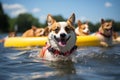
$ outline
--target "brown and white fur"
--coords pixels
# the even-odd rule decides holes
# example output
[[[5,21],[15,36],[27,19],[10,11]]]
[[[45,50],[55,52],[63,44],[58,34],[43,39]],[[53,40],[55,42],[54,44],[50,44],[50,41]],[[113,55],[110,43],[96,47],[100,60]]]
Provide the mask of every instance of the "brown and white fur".
[[[49,14],[48,13],[47,20],[49,28],[49,32],[47,45],[44,47],[43,48],[39,54],[38,56],[43,59],[51,61],[72,60],[72,62],[75,58],[75,54],[76,48],[75,44],[76,42],[76,35],[74,31],[74,25],[73,27],[75,20],[75,14],[73,13],[70,18],[66,21],[60,22],[58,22]],[[65,54],[68,53],[68,55]]]
[[[120,37],[118,33],[118,32],[113,31],[113,41],[116,42],[120,43]]]
[[[84,25],[79,19],[78,21],[78,26],[75,30],[77,36],[84,36],[89,35],[90,31],[89,28],[88,23],[87,21]]]
[[[7,35],[9,36],[7,36],[2,39],[0,39],[0,43],[2,42],[6,42],[4,41],[10,37],[16,37],[17,36],[16,32],[11,32]]]
[[[37,28],[36,26],[32,26],[32,28],[28,30],[23,33],[22,37],[36,37],[43,36],[44,32],[44,28]]]
[[[100,41],[100,44],[105,47],[112,46],[112,40],[113,30],[112,25],[112,21],[108,22],[103,19],[101,19],[101,25],[98,31],[95,35],[96,36],[100,39],[101,43]]]

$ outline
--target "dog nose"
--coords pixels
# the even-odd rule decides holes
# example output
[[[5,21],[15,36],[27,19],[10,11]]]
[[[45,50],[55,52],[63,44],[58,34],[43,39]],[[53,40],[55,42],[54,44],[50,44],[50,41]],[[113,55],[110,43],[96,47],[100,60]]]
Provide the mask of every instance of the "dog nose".
[[[67,36],[66,35],[65,33],[61,33],[60,36],[61,37],[63,38]]]
[[[89,33],[90,33],[90,30],[86,31]]]

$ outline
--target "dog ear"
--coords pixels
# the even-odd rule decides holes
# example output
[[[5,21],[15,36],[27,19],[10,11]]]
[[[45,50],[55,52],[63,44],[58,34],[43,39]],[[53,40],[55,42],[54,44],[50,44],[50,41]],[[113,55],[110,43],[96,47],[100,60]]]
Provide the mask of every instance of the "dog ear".
[[[78,21],[78,25],[79,27],[83,24],[82,23],[79,19]]]
[[[33,32],[34,31],[38,28],[37,27],[33,25],[32,28]]]
[[[68,20],[73,26],[75,22],[75,15],[74,12]]]
[[[48,36],[48,35],[50,31],[49,27],[45,27],[47,28],[44,28],[43,36],[44,34],[44,36]]]
[[[101,19],[101,24],[104,24],[105,22],[105,20],[103,19]]]
[[[48,14],[47,19],[48,26],[52,25],[55,21],[56,23],[56,20],[50,15],[52,14]]]

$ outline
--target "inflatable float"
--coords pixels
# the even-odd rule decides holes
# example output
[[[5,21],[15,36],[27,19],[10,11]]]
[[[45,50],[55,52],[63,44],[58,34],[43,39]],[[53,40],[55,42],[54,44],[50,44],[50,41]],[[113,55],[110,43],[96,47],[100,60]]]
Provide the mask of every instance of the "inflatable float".
[[[6,39],[4,43],[4,47],[22,47],[37,46],[44,46],[46,44],[47,38],[48,37],[13,37]],[[76,45],[79,46],[100,46],[100,41],[97,37],[93,36],[77,36],[77,38]]]

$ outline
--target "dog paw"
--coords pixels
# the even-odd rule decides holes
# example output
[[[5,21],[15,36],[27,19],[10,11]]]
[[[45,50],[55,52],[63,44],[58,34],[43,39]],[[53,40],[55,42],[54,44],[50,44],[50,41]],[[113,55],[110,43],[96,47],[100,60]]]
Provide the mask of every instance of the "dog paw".
[[[104,47],[108,47],[109,45],[105,42],[101,42],[100,44]]]

